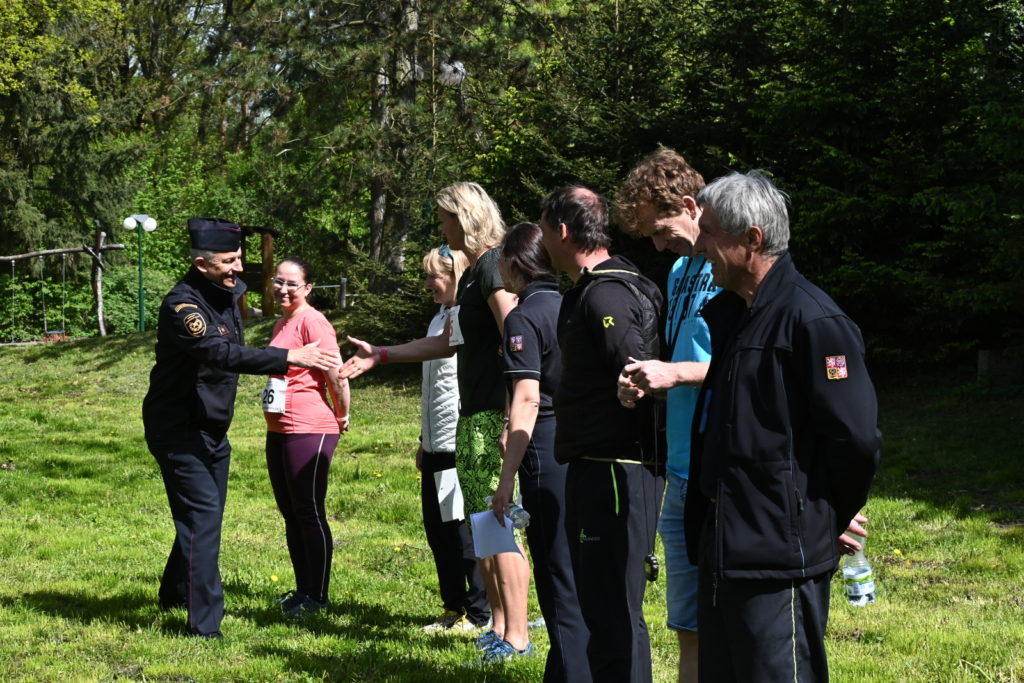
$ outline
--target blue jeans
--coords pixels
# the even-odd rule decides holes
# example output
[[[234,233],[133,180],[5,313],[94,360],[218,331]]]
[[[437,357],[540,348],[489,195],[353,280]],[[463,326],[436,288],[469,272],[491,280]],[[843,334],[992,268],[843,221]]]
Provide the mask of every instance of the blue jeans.
[[[698,569],[688,561],[683,519],[688,480],[669,471],[667,474],[665,496],[658,530],[661,535],[665,552],[667,586],[666,591],[667,613],[667,625],[669,629],[677,631],[697,631],[698,595]]]

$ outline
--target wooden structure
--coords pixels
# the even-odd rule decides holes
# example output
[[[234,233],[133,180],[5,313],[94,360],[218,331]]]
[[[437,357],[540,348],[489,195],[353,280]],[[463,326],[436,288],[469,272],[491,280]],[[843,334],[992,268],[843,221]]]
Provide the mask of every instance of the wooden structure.
[[[274,265],[274,238],[280,235],[280,229],[264,226],[252,226],[242,225],[243,240],[242,245],[242,256],[244,267],[241,278],[251,292],[261,292],[260,308],[264,317],[274,316],[275,311],[274,297],[271,281],[275,274]],[[261,237],[261,261],[252,263],[246,255],[246,242],[245,237],[258,233]],[[244,320],[248,317],[249,308],[248,293],[240,299],[241,313]]]
[[[124,244],[117,244],[103,245],[107,233],[99,232],[95,246],[84,245],[79,247],[74,247],[43,250],[8,256],[0,256],[0,262],[13,262],[21,260],[60,254],[79,253],[88,253],[94,261],[93,278],[93,285],[98,325],[100,336],[105,336],[102,284],[103,260],[103,252],[126,249]],[[50,341],[67,340],[66,332],[62,330],[44,330],[44,340]]]

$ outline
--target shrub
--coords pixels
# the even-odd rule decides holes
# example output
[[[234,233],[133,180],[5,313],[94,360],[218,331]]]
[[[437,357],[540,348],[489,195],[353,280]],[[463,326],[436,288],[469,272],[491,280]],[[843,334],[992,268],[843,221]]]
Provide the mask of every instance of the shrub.
[[[121,267],[108,270],[104,278],[104,315],[108,334],[121,334],[138,330],[138,268]],[[163,298],[176,282],[174,277],[156,269],[144,268],[145,312],[146,330],[156,329],[159,307]]]

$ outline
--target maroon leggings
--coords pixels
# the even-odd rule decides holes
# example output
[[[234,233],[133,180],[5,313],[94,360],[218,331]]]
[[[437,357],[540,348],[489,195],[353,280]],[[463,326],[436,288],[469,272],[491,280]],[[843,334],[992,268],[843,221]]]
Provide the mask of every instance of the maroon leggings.
[[[276,501],[285,523],[287,545],[295,574],[297,591],[322,602],[327,601],[332,557],[333,541],[324,506],[330,463],[339,438],[339,434],[287,434],[267,432],[266,451],[268,471]]]

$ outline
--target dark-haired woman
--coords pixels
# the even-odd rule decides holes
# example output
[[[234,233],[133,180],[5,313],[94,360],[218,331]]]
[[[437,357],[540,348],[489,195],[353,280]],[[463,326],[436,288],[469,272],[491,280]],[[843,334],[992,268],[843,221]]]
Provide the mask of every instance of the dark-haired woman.
[[[557,323],[561,299],[556,272],[541,241],[541,228],[532,223],[518,223],[504,237],[500,267],[506,289],[519,295],[519,304],[506,317],[504,332],[505,377],[509,396],[508,421],[502,469],[491,507],[502,521],[513,499],[517,472],[523,507],[531,515],[526,534],[534,564],[536,591],[550,639],[544,681],[591,681],[586,653],[588,633],[579,608],[565,528],[564,498],[566,466],[554,460],[555,417],[551,402],[562,369],[557,338]]]
[[[266,452],[268,471],[277,504],[285,522],[286,539],[297,587],[278,600],[286,617],[298,618],[327,606],[331,568],[333,541],[325,510],[328,474],[333,454],[342,432],[348,430],[350,399],[348,381],[339,377],[337,369],[326,372],[290,367],[287,375],[271,375],[262,393],[262,404],[267,423]],[[308,264],[296,257],[282,261],[272,282],[275,299],[283,314],[273,328],[270,345],[288,350],[318,341],[320,350],[338,350],[336,333],[329,321],[307,302],[312,289],[311,274]]]

